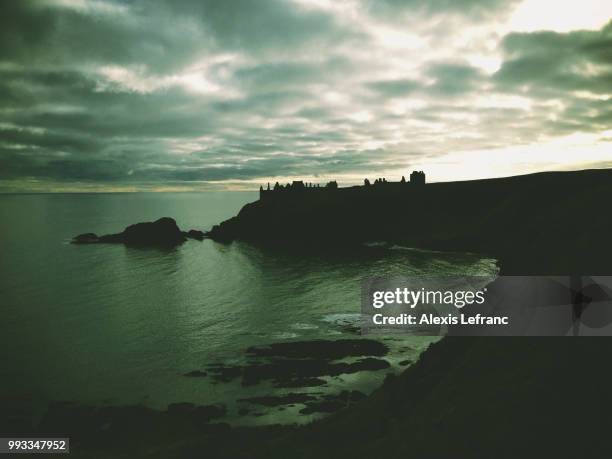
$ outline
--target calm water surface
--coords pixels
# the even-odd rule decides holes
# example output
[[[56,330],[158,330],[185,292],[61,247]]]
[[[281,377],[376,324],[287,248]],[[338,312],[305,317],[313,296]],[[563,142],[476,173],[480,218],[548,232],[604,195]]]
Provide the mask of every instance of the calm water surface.
[[[359,310],[360,280],[367,276],[425,274],[489,274],[495,271],[494,261],[472,255],[446,254],[409,250],[362,250],[341,254],[304,254],[265,250],[242,243],[226,245],[191,240],[173,250],[127,248],[120,245],[68,245],[69,238],[82,232],[115,233],[130,224],[171,215],[182,229],[206,229],[236,214],[245,203],[258,199],[256,193],[212,192],[194,193],[0,195],[0,283],[2,364],[0,368],[0,396],[40,410],[52,401],[66,400],[89,404],[144,404],[158,409],[178,401],[230,403],[238,397],[269,393],[270,387],[241,388],[238,383],[212,384],[205,378],[188,378],[182,374],[215,362],[240,363],[248,346],[290,340],[351,337],[341,325],[355,321]],[[388,358],[397,369],[397,360],[416,357],[432,339],[417,337],[389,339],[389,345],[397,351]],[[350,388],[370,391],[385,375],[371,372],[334,379],[327,390]],[[268,413],[257,422],[279,421],[281,414]]]

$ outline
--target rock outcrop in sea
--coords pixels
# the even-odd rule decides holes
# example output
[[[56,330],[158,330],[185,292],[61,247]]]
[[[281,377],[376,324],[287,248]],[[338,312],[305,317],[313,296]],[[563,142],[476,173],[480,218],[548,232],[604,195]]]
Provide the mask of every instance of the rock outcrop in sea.
[[[108,243],[120,243],[131,246],[175,246],[183,243],[188,239],[192,239],[203,240],[205,236],[203,232],[197,230],[181,231],[178,226],[175,220],[169,217],[164,217],[152,222],[146,222],[134,224],[127,227],[120,233],[99,236],[94,233],[87,233],[81,234],[73,238],[72,243],[77,244]]]

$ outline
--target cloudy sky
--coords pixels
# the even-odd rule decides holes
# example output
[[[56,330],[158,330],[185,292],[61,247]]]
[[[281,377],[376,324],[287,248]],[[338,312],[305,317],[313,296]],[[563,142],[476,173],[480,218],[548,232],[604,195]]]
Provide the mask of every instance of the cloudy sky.
[[[381,176],[395,179],[415,168],[425,170],[432,181],[504,176],[543,170],[612,167],[612,2],[608,0],[275,0],[133,0],[7,0],[0,7],[0,191],[54,191],[252,189],[264,182],[300,178],[319,183],[334,177],[343,185]]]

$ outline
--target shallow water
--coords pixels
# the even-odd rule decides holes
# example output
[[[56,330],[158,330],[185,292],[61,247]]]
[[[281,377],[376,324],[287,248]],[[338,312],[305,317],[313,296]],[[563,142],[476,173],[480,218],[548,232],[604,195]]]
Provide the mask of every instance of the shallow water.
[[[221,402],[230,406],[229,418],[237,421],[235,399],[270,393],[270,386],[242,387],[238,381],[215,385],[207,378],[188,378],[183,374],[216,362],[241,363],[246,347],[290,340],[356,338],[346,327],[357,323],[360,301],[360,281],[363,277],[420,274],[491,274],[496,268],[493,260],[466,254],[449,254],[374,246],[341,253],[309,253],[262,249],[243,243],[224,245],[209,241],[189,241],[173,250],[127,248],[120,245],[69,245],[70,237],[83,232],[107,233],[120,231],[129,224],[171,215],[182,229],[205,229],[236,214],[243,204],[258,198],[254,192],[0,195],[0,288],[2,315],[0,326],[3,363],[0,367],[0,396],[40,410],[52,401],[67,400],[85,404],[141,404],[164,409],[169,403],[186,401],[202,404]],[[315,392],[356,389],[368,392],[383,380],[385,371],[359,373],[329,379],[327,386],[310,389]],[[392,351],[388,358],[397,372],[399,360],[414,360],[432,339],[420,337],[394,337],[386,340]],[[269,410],[256,417],[238,419],[241,423],[297,421],[297,408],[284,410]]]

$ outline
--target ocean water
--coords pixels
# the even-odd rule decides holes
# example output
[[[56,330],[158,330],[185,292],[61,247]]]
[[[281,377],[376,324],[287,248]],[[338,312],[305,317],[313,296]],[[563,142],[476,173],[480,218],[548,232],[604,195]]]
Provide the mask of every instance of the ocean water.
[[[264,249],[243,243],[221,244],[210,241],[189,241],[173,250],[128,248],[121,245],[70,245],[71,236],[85,232],[101,234],[121,231],[127,225],[166,216],[174,217],[181,228],[206,230],[217,223],[236,214],[245,203],[258,199],[256,193],[230,192],[201,193],[50,194],[0,195],[0,342],[2,355],[0,369],[0,398],[39,414],[50,402],[67,401],[90,405],[117,405],[142,404],[159,410],[174,402],[225,403],[229,408],[228,420],[242,423],[301,422],[296,410],[269,411],[252,418],[237,416],[235,400],[249,396],[270,394],[270,386],[242,387],[239,382],[213,383],[207,378],[185,378],[184,373],[215,363],[240,363],[248,346],[295,340],[356,338],[344,325],[357,323],[360,301],[360,281],[363,277],[420,274],[492,274],[495,270],[495,261],[468,254],[448,254],[398,248],[362,247],[348,253],[303,253]],[[391,371],[399,371],[398,361],[415,358],[433,339],[421,337],[389,337]],[[386,372],[362,372],[332,379],[323,390],[357,389],[368,392],[381,382]]]

